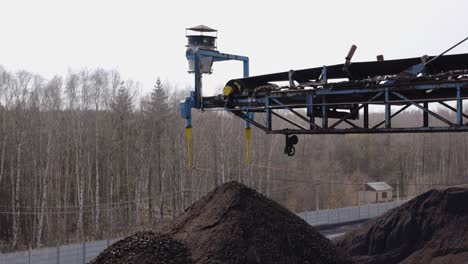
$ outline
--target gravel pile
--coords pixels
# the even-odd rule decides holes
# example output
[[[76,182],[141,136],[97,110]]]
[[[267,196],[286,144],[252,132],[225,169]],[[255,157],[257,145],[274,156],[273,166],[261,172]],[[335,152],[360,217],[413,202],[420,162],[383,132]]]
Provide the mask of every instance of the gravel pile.
[[[192,262],[189,251],[182,243],[175,240],[166,234],[161,234],[150,232],[139,232],[115,243],[104,251],[89,264],[173,264],[191,264]]]
[[[356,262],[363,263],[468,263],[468,188],[451,188],[443,190],[432,190],[415,198],[403,205],[388,212],[382,216],[370,221],[361,228],[348,234],[337,245],[348,252]]]
[[[213,264],[217,263],[230,264],[292,264],[351,263],[350,259],[343,254],[326,238],[300,218],[280,205],[255,191],[237,182],[230,182],[219,187],[211,192],[187,209],[185,213],[174,220],[173,224],[165,229],[165,231],[184,243],[190,248],[194,262],[198,264]]]

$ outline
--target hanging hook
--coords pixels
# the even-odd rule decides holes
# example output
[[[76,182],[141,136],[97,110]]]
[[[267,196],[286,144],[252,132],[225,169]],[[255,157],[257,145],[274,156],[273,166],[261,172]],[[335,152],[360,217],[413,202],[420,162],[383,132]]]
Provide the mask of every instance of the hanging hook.
[[[295,135],[286,135],[286,143],[284,153],[288,155],[289,156],[294,156],[295,152],[295,148],[294,145],[298,143],[298,137]]]

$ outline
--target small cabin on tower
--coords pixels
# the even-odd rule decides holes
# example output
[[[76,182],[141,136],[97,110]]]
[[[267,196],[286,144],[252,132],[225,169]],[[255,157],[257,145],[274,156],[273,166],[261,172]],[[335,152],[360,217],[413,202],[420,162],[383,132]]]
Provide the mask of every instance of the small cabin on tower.
[[[186,28],[187,46],[187,52],[192,53],[198,49],[201,49],[213,51],[217,51],[216,41],[217,39],[217,30],[204,25],[200,25],[190,28]],[[212,74],[213,57],[202,57],[200,60],[200,69],[201,73]],[[189,61],[189,73],[194,73],[195,69],[195,65],[194,60],[190,59]]]

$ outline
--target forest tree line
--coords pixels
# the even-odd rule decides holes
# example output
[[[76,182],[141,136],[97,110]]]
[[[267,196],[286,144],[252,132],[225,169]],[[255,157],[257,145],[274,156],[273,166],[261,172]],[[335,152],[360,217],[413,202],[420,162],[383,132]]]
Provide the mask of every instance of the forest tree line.
[[[244,122],[220,111],[201,113],[194,111],[193,130],[193,168],[189,168],[183,121],[178,114],[178,103],[188,92],[171,88],[170,83],[157,80],[148,94],[140,94],[139,84],[131,80],[124,80],[117,71],[100,69],[93,70],[71,71],[65,76],[57,76],[48,80],[38,75],[25,71],[12,72],[0,67],[0,249],[9,250],[122,236],[137,230],[155,228],[179,214],[192,203],[216,186],[231,180],[236,180],[254,188],[294,211],[300,211],[356,205],[356,197],[359,186],[368,181],[386,181],[394,187],[400,197],[411,197],[429,189],[467,183],[465,159],[468,154],[466,134],[413,134],[301,136],[293,158],[283,154],[284,135],[267,135],[256,129],[252,129],[251,163],[247,164],[244,130]],[[411,124],[423,119],[420,110],[403,113],[394,121],[393,125]],[[452,118],[454,114],[438,109],[439,114]],[[374,112],[370,120],[378,120],[383,114]]]

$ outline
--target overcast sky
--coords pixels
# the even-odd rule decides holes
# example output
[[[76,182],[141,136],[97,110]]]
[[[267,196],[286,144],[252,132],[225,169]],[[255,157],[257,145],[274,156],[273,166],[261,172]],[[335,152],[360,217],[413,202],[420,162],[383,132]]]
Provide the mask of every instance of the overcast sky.
[[[350,45],[358,45],[353,61],[375,60],[375,55],[382,54],[389,59],[438,54],[468,35],[468,1],[454,0],[434,1],[430,0],[354,1],[272,1],[237,0],[233,1],[189,1],[171,0],[167,1],[71,0],[0,0],[0,64],[11,70],[25,69],[49,78],[56,74],[65,74],[68,69],[97,68],[117,69],[126,77],[142,82],[146,90],[150,89],[157,76],[172,83],[182,89],[192,86],[192,76],[188,74],[185,56],[185,27],[204,24],[219,30],[218,48],[223,52],[249,56],[251,64],[251,75],[312,67],[343,62]],[[205,94],[219,92],[220,88],[227,80],[242,76],[241,62],[222,62],[214,65],[214,74],[204,79]],[[467,42],[451,53],[468,53]]]

